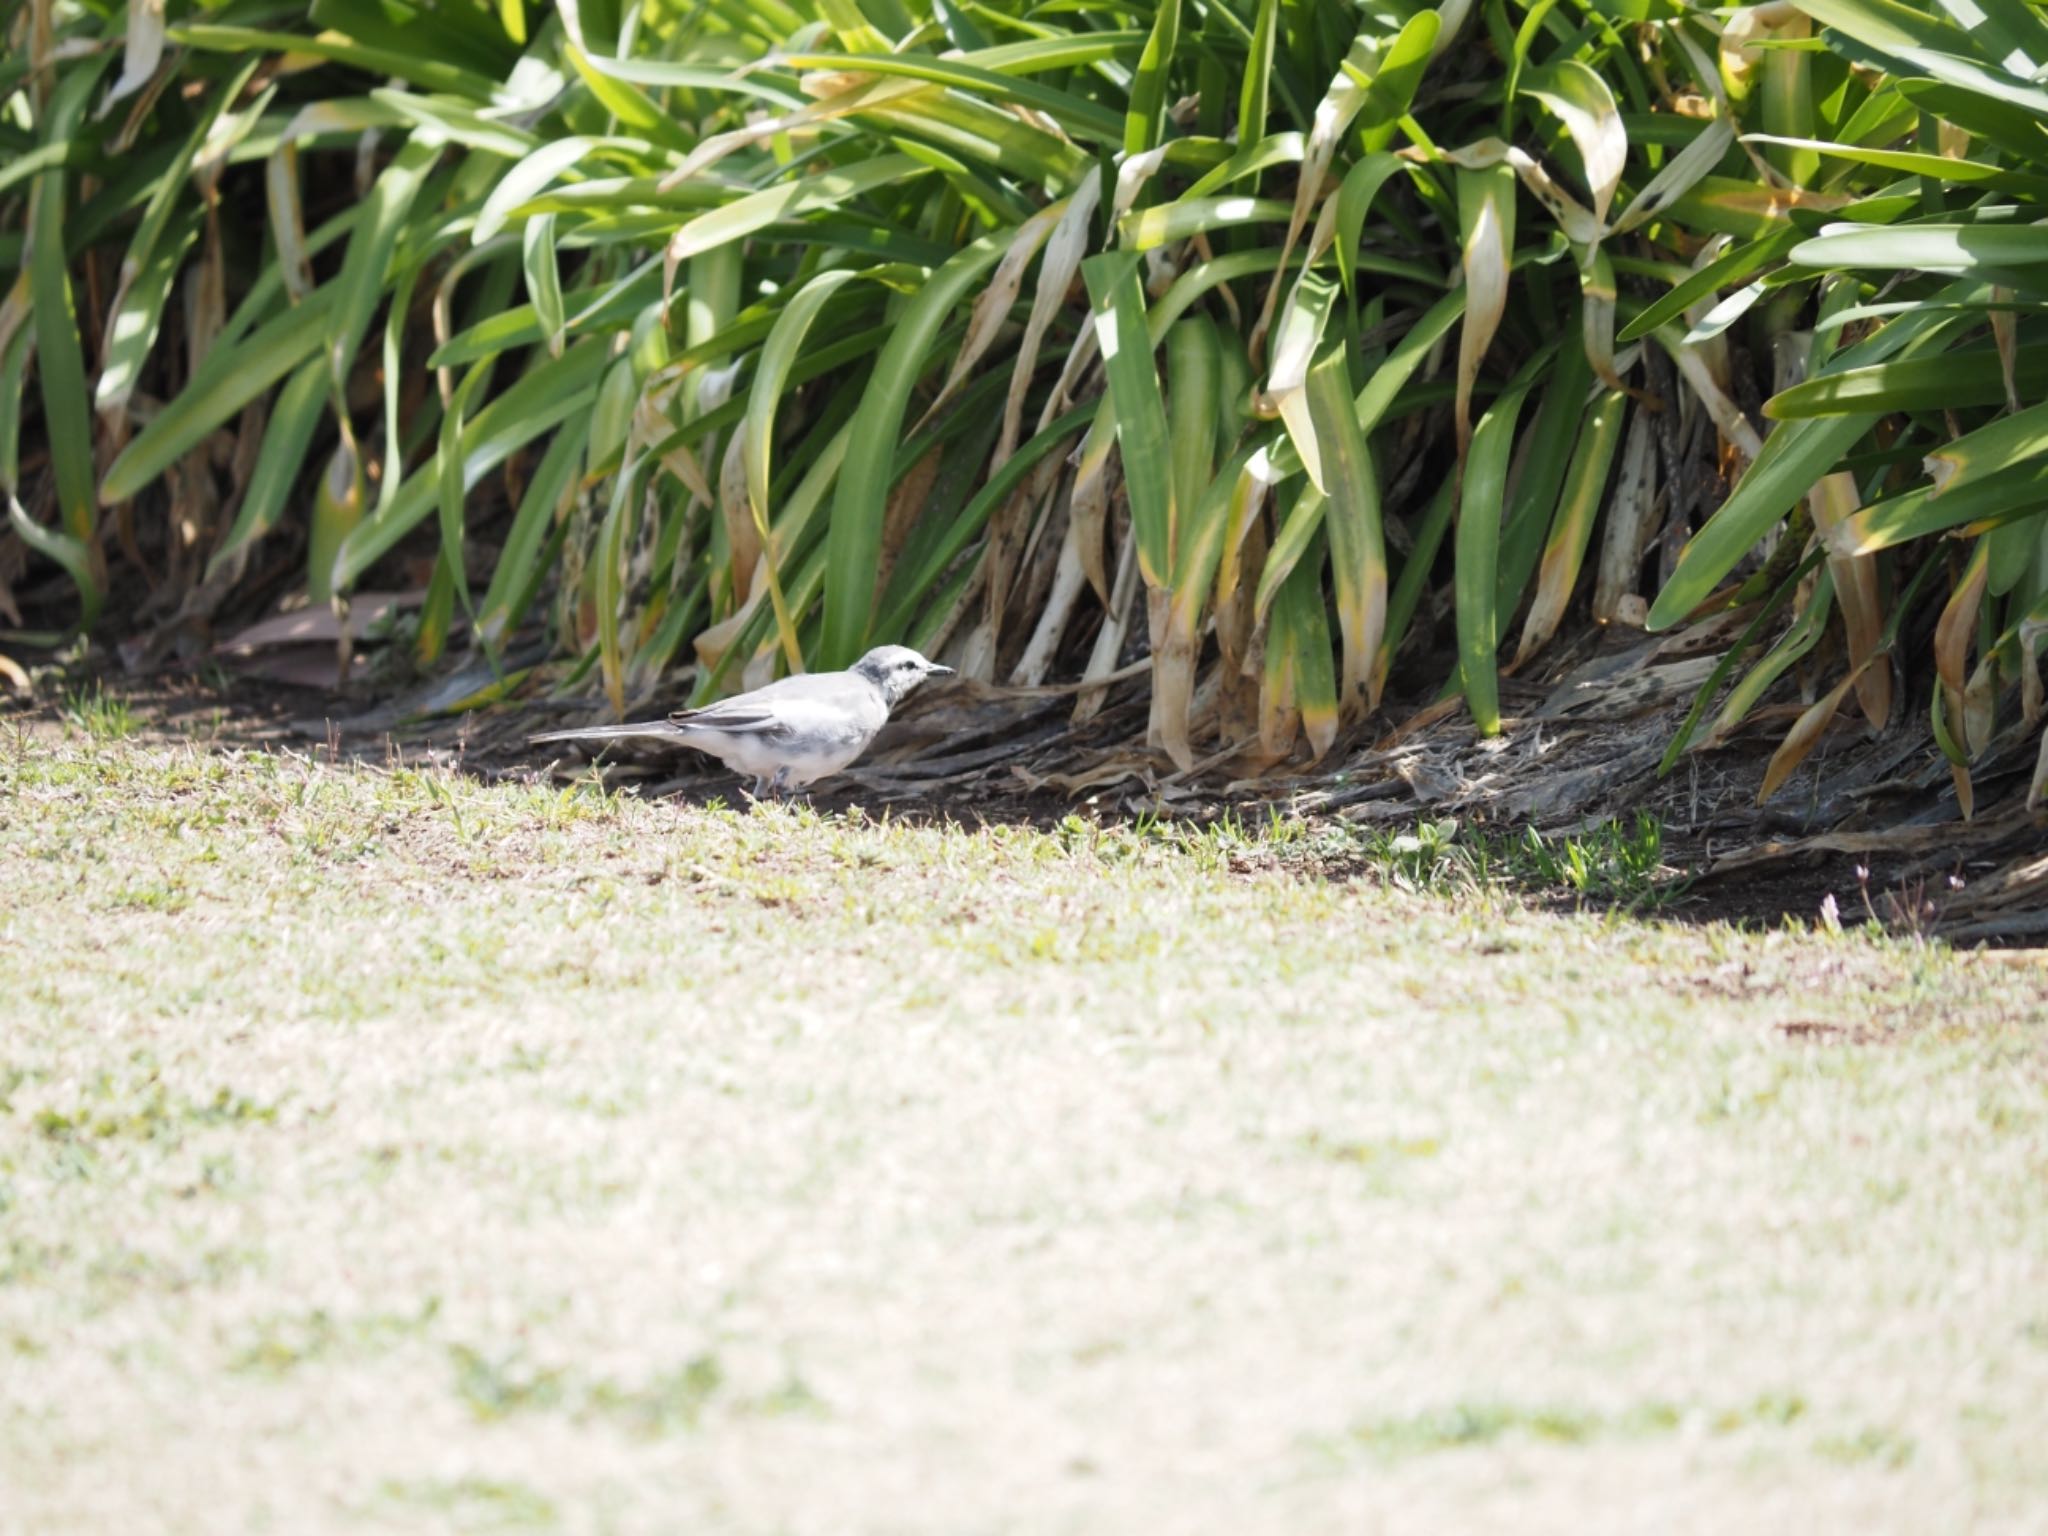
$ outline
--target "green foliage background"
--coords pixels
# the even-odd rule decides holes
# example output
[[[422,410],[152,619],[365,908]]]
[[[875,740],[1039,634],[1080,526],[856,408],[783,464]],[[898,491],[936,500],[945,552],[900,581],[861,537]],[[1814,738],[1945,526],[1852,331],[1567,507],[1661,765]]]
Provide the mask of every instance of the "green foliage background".
[[[1814,0],[1716,12],[1659,0],[1062,2],[721,0],[651,4],[28,0],[9,11],[0,81],[0,594],[61,566],[76,592],[66,623],[103,623],[109,593],[149,592],[124,618],[183,623],[296,587],[319,603],[420,573],[430,584],[413,646],[430,666],[456,641],[486,654],[507,689],[603,687],[621,710],[692,661],[700,697],[906,639],[995,681],[1107,678],[1134,648],[1153,655],[1150,742],[1184,765],[1222,739],[1317,756],[1380,709],[1387,682],[1460,693],[1482,730],[1499,729],[1499,672],[1533,662],[1581,601],[1600,622],[1707,623],[1726,659],[1673,750],[1724,737],[1777,688],[1805,704],[1770,770],[1774,791],[1845,707],[1879,727],[1922,707],[1968,809],[1970,760],[2040,716],[2035,654],[2048,621],[2048,410],[2040,311],[2048,294],[2048,23],[2025,0]],[[1445,612],[1457,660],[1431,642]]]

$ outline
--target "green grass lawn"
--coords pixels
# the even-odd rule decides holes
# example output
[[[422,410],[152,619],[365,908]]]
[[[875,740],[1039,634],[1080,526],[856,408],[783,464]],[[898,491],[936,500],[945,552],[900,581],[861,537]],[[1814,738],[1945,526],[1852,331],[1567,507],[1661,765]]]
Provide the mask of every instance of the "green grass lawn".
[[[1396,878],[1415,850],[1359,849],[1341,830],[969,829],[651,803],[623,795],[136,743],[118,721],[0,729],[0,1530],[68,1533],[528,1529],[634,1532],[2037,1531],[2048,1527],[2048,1053],[2041,967],[1853,933],[1754,933],[1539,911],[1484,883]]]

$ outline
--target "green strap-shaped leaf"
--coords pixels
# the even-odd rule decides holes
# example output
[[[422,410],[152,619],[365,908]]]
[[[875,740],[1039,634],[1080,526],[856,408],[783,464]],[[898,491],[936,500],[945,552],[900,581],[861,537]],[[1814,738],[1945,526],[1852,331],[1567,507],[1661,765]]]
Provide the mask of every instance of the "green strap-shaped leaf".
[[[556,433],[525,489],[476,615],[477,638],[487,649],[500,648],[524,616],[546,578],[557,531],[556,513],[572,487],[587,428],[573,420]]]
[[[1938,0],[1941,8],[1957,26],[1970,33],[1987,57],[2013,75],[2023,78],[2037,77],[2048,64],[2048,25],[2033,7],[2020,0]]]
[[[1688,308],[1722,288],[1737,283],[1780,260],[1805,238],[1804,232],[1789,225],[1753,241],[1738,244],[1672,288],[1621,329],[1617,339],[1625,343],[1639,339],[1684,313]]]
[[[499,177],[478,213],[471,232],[472,244],[482,245],[502,231],[514,210],[538,196],[566,170],[588,157],[599,141],[589,137],[571,136],[544,143]]]
[[[437,560],[419,614],[413,645],[413,660],[419,668],[435,666],[444,653],[454,614],[453,575],[445,560]]]
[[[1059,189],[1070,189],[1096,162],[1067,140],[986,102],[956,93],[927,92],[903,98],[861,115],[867,121],[900,129],[932,143],[925,155],[950,152],[961,170],[999,172],[1026,182],[1041,182]],[[925,146],[903,143],[898,146],[912,151]],[[1019,217],[1030,209],[1018,202]],[[996,189],[1007,200],[1009,193]]]
[[[1126,251],[1093,256],[1082,263],[1097,339],[1116,412],[1116,430],[1141,574],[1149,588],[1165,585],[1170,568],[1175,491],[1166,414],[1145,315],[1140,256]]]
[[[1466,299],[1464,289],[1454,289],[1435,302],[1413,325],[1375,371],[1355,400],[1360,427],[1369,433],[1374,430],[1438,340],[1463,316]]]
[[[2048,228],[2038,225],[1950,224],[1851,229],[1819,236],[1797,244],[1788,255],[1793,265],[1831,269],[1873,267],[1957,274],[2036,266],[2048,262]]]
[[[1475,427],[1463,474],[1455,540],[1454,589],[1462,687],[1476,727],[1485,737],[1499,734],[1498,659],[1500,612],[1497,602],[1498,550],[1506,479],[1519,412],[1533,379],[1524,377],[1497,398]]]
[[[24,181],[49,170],[92,164],[94,157],[93,147],[88,143],[70,139],[44,143],[17,155],[0,167],[0,193],[20,181]]]
[[[1943,23],[1938,31],[1923,17],[1901,4],[1874,5],[1868,0],[1816,0],[1809,6],[1802,1],[1801,9],[1831,29],[1827,39],[1831,50],[1855,62],[1883,70],[1908,82],[1925,78],[1994,107],[2017,108],[2038,118],[2048,114],[2048,91],[2018,76],[1971,56],[1966,34]],[[1908,19],[1905,28],[1894,25],[1901,17]]]
[[[1273,70],[1275,43],[1278,31],[1278,0],[1260,0],[1240,93],[1238,135],[1240,144],[1257,145],[1265,133],[1269,99],[1269,83]]]
[[[326,604],[337,592],[333,569],[340,546],[363,518],[367,496],[366,482],[353,437],[344,435],[335,445],[325,469],[316,482],[308,538],[307,571],[308,598],[315,603]]]
[[[2048,176],[2007,169],[1970,159],[1883,148],[1873,148],[1816,139],[1803,139],[1761,134],[1744,135],[1747,143],[1807,150],[1824,156],[1914,175],[1933,177],[1940,181],[1976,185],[2037,200],[2048,197]]]
[[[54,562],[68,574],[85,599],[83,623],[89,625],[97,614],[101,592],[95,557],[89,546],[58,528],[46,527],[31,520],[10,488],[7,493],[9,522],[26,547]]]
[[[1554,635],[1579,576],[1595,520],[1601,508],[1609,472],[1622,435],[1628,396],[1622,389],[1605,390],[1586,412],[1540,557],[1537,588],[1526,617],[1515,658],[1518,665]],[[1512,602],[1503,595],[1501,612],[1511,612]]]
[[[1578,328],[1570,328],[1556,340],[1556,363],[1548,370],[1528,444],[1523,451],[1503,521],[1498,565],[1497,610],[1504,616],[1513,613],[1530,578],[1561,493],[1581,421],[1588,416],[1587,401],[1594,377]]]
[[[348,376],[385,288],[394,250],[413,203],[444,146],[437,131],[418,130],[408,139],[374,184],[347,246],[332,308],[328,311],[324,341],[332,385],[339,401],[346,393]]]
[[[615,282],[566,291],[563,296],[566,335],[575,336],[590,330],[615,328],[660,298],[660,261],[654,256]],[[439,369],[463,366],[484,357],[517,351],[544,339],[544,333],[533,305],[518,305],[490,315],[452,336],[427,359],[427,367]],[[766,335],[765,321],[760,334]]]
[[[848,168],[804,176],[744,197],[692,219],[675,232],[668,246],[666,260],[671,270],[689,257],[759,232],[768,225],[816,210],[833,208],[882,186],[927,173],[929,166],[906,153],[874,157]]]
[[[903,308],[878,359],[854,421],[845,463],[838,478],[828,536],[829,560],[822,633],[817,647],[816,664],[828,670],[850,666],[863,650],[873,618],[873,587],[881,548],[882,526],[902,421],[912,388],[930,361],[931,350],[948,313],[963,300],[1008,246],[1008,231],[1000,231],[977,240],[950,258]]]
[[[528,220],[522,230],[522,266],[536,324],[552,355],[559,357],[565,348],[566,313],[555,246],[555,214],[540,214]]]
[[[404,388],[409,372],[405,362],[405,346],[420,269],[417,265],[406,267],[395,287],[387,308],[381,346],[384,448],[384,461],[380,480],[379,505],[386,504],[396,492],[403,476],[411,428],[422,423],[409,423],[402,417]]]
[[[1323,520],[1329,536],[1341,641],[1340,715],[1349,723],[1364,719],[1377,704],[1378,659],[1386,624],[1388,585],[1379,483],[1366,435],[1357,420],[1344,343],[1334,344],[1309,371],[1305,394],[1320,452],[1323,489],[1328,501]]]
[[[529,155],[543,140],[536,134],[485,114],[483,109],[442,96],[425,96],[395,88],[381,88],[371,91],[367,101],[396,124],[428,128],[439,132],[451,143],[516,162]],[[312,111],[339,104],[319,103]]]
[[[311,440],[321,418],[326,400],[326,370],[323,360],[313,358],[302,363],[274,400],[254,469],[230,533],[207,566],[209,579],[277,524],[304,469]]]
[[[33,345],[34,329],[24,323],[16,330],[0,353],[0,491],[13,492],[19,488],[21,419],[24,405],[24,380]]]
[[[1748,105],[1752,122],[1758,119],[1765,132],[1784,141],[1810,138],[1817,130],[1810,60],[1796,51],[1782,48],[1765,50],[1756,68],[1756,83]],[[1765,148],[1766,160],[1794,186],[1810,186],[1816,180],[1821,162],[1813,151],[1781,143]],[[1806,16],[1796,12],[1766,29],[1777,39],[1796,41],[1812,36],[1813,26]]]
[[[1183,200],[1193,200],[1209,196],[1234,182],[1274,166],[1299,163],[1304,155],[1305,142],[1301,133],[1290,130],[1253,142],[1202,174],[1183,194]]]
[[[466,615],[475,618],[465,563],[465,499],[467,489],[461,443],[463,424],[470,400],[488,376],[491,365],[488,361],[474,365],[456,388],[440,424],[436,460],[437,501],[442,539],[440,559],[448,567],[453,587]]]
[[[508,41],[501,22],[493,18],[486,7],[475,5],[392,5],[383,0],[312,0],[307,13],[316,26],[335,30],[363,44],[401,53],[424,53],[494,77],[509,72],[518,57],[518,49]]]
[[[640,397],[640,385],[630,356],[620,356],[609,364],[596,391],[589,426],[589,449],[586,475],[593,480],[616,472],[622,463],[631,431],[634,411]]]
[[[221,115],[243,89],[262,61],[258,56],[246,60],[229,79],[225,87],[208,95],[190,133],[180,144],[172,160],[156,180],[124,259],[124,273],[138,273],[148,265],[158,240],[165,234],[184,194],[193,163]]]
[[[301,304],[277,314],[249,337],[232,346],[216,345],[202,366],[109,467],[98,494],[103,505],[113,505],[130,498],[208,434],[222,425],[301,362],[319,352],[336,286],[330,282]]]
[[[1604,224],[1625,167],[1628,149],[1627,134],[1611,90],[1599,74],[1579,60],[1569,58],[1525,72],[1520,85],[1521,91],[1543,103],[1559,119],[1579,152],[1591,196],[1594,220]]]
[[[1817,576],[1812,594],[1795,622],[1730,693],[1709,734],[1709,744],[1725,737],[1738,726],[1770,687],[1790,666],[1810,652],[1824,632],[1835,605],[1833,574],[1824,567]]]
[[[1267,383],[1267,402],[1279,413],[1295,452],[1318,491],[1326,491],[1317,429],[1308,408],[1304,388],[1337,295],[1336,284],[1307,270],[1300,277],[1281,312],[1274,334],[1271,369]]]
[[[1326,504],[1324,494],[1311,483],[1305,483],[1283,518],[1269,550],[1254,598],[1254,613],[1258,621],[1265,621],[1283,586],[1306,555],[1314,547],[1321,530]]]
[[[1792,421],[1854,413],[1881,414],[1897,411],[1912,412],[2002,404],[2005,399],[2003,370],[1994,349],[1982,347],[1963,352],[1903,359],[1825,373],[1780,392],[1765,404],[1765,414],[1775,420]],[[2019,349],[2014,370],[2016,384],[2023,396],[2032,397],[2048,386],[2048,346],[2029,346]]]
[[[1084,46],[1047,49],[1032,45],[994,49],[956,59],[943,59],[924,54],[873,55],[783,54],[780,62],[796,70],[856,70],[862,73],[926,80],[965,91],[989,102],[1007,101],[1041,111],[1078,137],[1102,144],[1118,145],[1124,128],[1124,117],[1092,99],[1029,79],[1027,72],[1066,67],[1114,54],[1118,34],[1081,34],[1074,40]]]
[[[1319,546],[1293,567],[1272,605],[1261,705],[1261,736],[1273,748],[1272,714],[1297,712],[1315,758],[1321,758],[1334,742],[1340,722],[1330,634],[1322,593],[1322,551]]]
[[[1251,223],[1286,223],[1292,208],[1286,201],[1240,196],[1183,198],[1173,202],[1125,214],[1119,222],[1119,236],[1127,250],[1141,252],[1188,238],[1196,234]]]
[[[62,168],[43,171],[32,185],[29,203],[29,281],[33,302],[38,376],[57,494],[60,526],[69,544],[41,546],[68,571],[80,591],[83,625],[91,626],[103,601],[93,487],[92,427],[77,313],[67,263],[65,231],[67,176]],[[48,107],[48,142],[66,141],[78,128],[88,98],[111,54],[62,74]],[[22,515],[15,525],[33,525]]]
[[[563,54],[589,91],[623,127],[663,146],[686,154],[696,146],[696,139],[634,84],[594,68],[588,56],[571,42],[563,47]]]
[[[333,33],[281,32],[240,27],[192,24],[168,29],[169,41],[198,50],[236,54],[293,54],[325,58],[380,76],[401,78],[430,91],[440,91],[488,104],[497,85],[489,76],[448,64],[432,54],[368,47]]]
[[[741,430],[741,449],[750,515],[760,541],[769,593],[785,655],[791,671],[802,669],[802,653],[781,577],[777,550],[771,533],[770,489],[775,410],[810,329],[826,302],[858,272],[839,268],[812,279],[784,307],[760,352]]]
[[[462,429],[460,451],[465,493],[519,448],[571,417],[587,415],[607,356],[603,340],[590,338],[571,345],[562,358],[545,360],[472,416]],[[388,504],[380,505],[350,536],[337,563],[337,585],[346,589],[439,505],[438,462],[415,471]]]
[[[147,262],[127,286],[107,328],[110,340],[95,389],[94,406],[101,413],[120,408],[128,401],[159,332],[172,285],[200,229],[203,216],[198,208],[189,208],[164,238],[154,242]]]
[[[1726,501],[1686,545],[1676,570],[1652,604],[1647,627],[1653,631],[1670,628],[1701,604],[1760,538],[1816,484],[1869,428],[1877,414],[1860,412],[1787,424],[1771,434]],[[1953,314],[1939,310],[1900,316],[1871,337],[1839,354],[1833,366],[1840,371],[1930,349],[1956,321]],[[1982,284],[1956,284],[1936,295],[1937,300],[1984,297]]]
[[[1215,463],[1222,371],[1222,350],[1215,326],[1206,315],[1194,315],[1176,322],[1166,336],[1168,435],[1170,474],[1174,520],[1168,531],[1167,563],[1162,576],[1180,567],[1181,522],[1198,506],[1210,488]]]
[[[1967,485],[2024,462],[2048,454],[2048,403],[2041,403],[2003,417],[1951,441],[1927,456],[1926,465],[1940,496],[1947,496]]]
[[[2036,458],[1972,478],[1945,491],[1925,486],[1872,504],[1840,523],[1828,539],[1830,553],[1844,557],[1868,554],[1961,527],[1988,528],[2035,515],[2048,503],[2048,463]]]
[[[1484,358],[1493,341],[1505,309],[1515,248],[1517,178],[1514,170],[1503,162],[1481,170],[1457,169],[1456,173],[1461,249],[1467,297],[1459,343],[1454,414],[1461,463],[1468,450],[1473,431],[1470,419],[1470,397]]]
[[[1355,124],[1368,153],[1383,150],[1392,142],[1401,120],[1409,111],[1440,40],[1443,18],[1438,10],[1425,9],[1411,16],[1386,50],[1368,84]],[[1361,73],[1347,57],[1342,68],[1355,79],[1362,79]]]
[[[1707,710],[1741,660],[1753,652],[1766,630],[1778,620],[1779,614],[1808,575],[1822,562],[1825,551],[1814,547],[1763,600],[1757,612],[1738,639],[1723,654],[1699,690],[1683,721],[1667,746],[1657,770],[1659,779],[1667,775],[1687,750]]]
[[[889,41],[872,25],[855,0],[818,0],[818,8],[839,37],[842,44],[849,52],[883,54],[891,51]]]
[[[1133,78],[1123,136],[1123,147],[1127,155],[1139,154],[1162,142],[1168,83],[1178,43],[1181,0],[1160,0],[1155,14],[1154,23]]]
[[[748,396],[741,441],[749,501],[764,541],[771,508],[769,494],[775,414],[791,370],[819,313],[836,292],[859,274],[849,268],[820,273],[792,296],[776,319],[759,354]]]
[[[1353,164],[1347,172],[1339,189],[1334,244],[1341,279],[1346,295],[1355,297],[1355,279],[1360,239],[1374,198],[1387,180],[1405,167],[1405,163],[1393,154],[1381,151],[1367,154]]]
[[[184,253],[198,233],[201,215],[197,208],[180,204],[196,156],[212,135],[222,113],[240,93],[261,61],[252,57],[218,91],[211,94],[192,129],[153,188],[123,261],[117,300],[107,318],[102,368],[95,392],[95,408],[105,413],[125,406],[160,327],[163,308]]]
[[[1265,492],[1260,482],[1264,469],[1252,466],[1263,447],[1255,441],[1246,443],[1224,464],[1185,519],[1177,544],[1172,586],[1174,607],[1192,628],[1215,581],[1231,532],[1242,529]]]
[[[808,101],[790,77],[762,71],[743,71],[712,64],[650,59],[618,59],[596,54],[585,54],[592,69],[613,78],[656,89],[697,90],[747,96],[781,107],[801,107]]]
[[[1440,339],[1462,316],[1466,299],[1465,289],[1457,288],[1444,295],[1419,317],[1380,365],[1354,400],[1361,429],[1370,434],[1402,395],[1413,374]],[[1273,454],[1274,469],[1282,479],[1302,469],[1301,457],[1290,441],[1279,446]]]

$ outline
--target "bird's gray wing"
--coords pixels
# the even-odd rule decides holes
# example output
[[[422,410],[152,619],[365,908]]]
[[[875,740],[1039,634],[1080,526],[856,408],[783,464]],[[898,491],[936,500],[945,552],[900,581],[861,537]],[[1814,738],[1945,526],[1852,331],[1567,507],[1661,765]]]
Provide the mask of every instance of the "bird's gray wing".
[[[820,716],[864,716],[880,699],[870,683],[846,673],[799,674],[696,709],[680,710],[669,717],[677,728],[713,730],[729,734],[774,734],[798,727],[800,722],[813,728]]]
[[[773,708],[745,702],[738,698],[722,701],[700,708],[677,711],[670,716],[669,725],[676,730],[706,729],[734,735],[756,734],[774,729],[780,717]]]

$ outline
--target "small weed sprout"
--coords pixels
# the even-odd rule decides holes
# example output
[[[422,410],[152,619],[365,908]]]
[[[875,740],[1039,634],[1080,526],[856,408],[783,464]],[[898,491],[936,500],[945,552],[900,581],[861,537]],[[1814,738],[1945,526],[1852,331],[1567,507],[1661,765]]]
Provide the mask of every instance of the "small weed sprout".
[[[107,694],[100,683],[96,682],[88,688],[82,687],[67,691],[63,708],[63,716],[69,724],[97,742],[124,740],[134,733],[135,723],[125,700]]]

